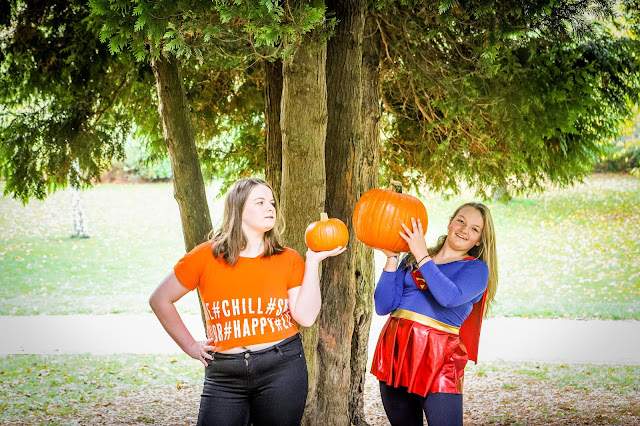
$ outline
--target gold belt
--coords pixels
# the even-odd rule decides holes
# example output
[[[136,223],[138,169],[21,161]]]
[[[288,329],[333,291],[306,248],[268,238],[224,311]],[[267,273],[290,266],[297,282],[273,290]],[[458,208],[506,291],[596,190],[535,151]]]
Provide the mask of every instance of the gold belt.
[[[406,319],[449,333],[456,335],[459,335],[459,327],[457,327],[443,323],[427,316],[421,314],[406,310],[402,309],[395,309],[390,315],[394,317]]]

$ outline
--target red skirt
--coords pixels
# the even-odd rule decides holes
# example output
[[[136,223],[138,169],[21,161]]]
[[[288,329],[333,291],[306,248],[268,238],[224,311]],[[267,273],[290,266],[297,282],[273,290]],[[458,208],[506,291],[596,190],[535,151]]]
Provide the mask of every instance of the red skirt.
[[[406,310],[399,313],[419,320],[426,319],[420,322],[394,316],[398,311],[393,312],[385,325],[378,340],[372,364],[371,372],[380,380],[393,387],[406,387],[409,392],[425,396],[429,393],[462,393],[464,369],[468,361],[467,350],[457,334],[457,328],[440,323],[430,318]],[[443,329],[450,329],[455,332],[448,332],[423,324],[426,322],[436,326],[441,324]]]

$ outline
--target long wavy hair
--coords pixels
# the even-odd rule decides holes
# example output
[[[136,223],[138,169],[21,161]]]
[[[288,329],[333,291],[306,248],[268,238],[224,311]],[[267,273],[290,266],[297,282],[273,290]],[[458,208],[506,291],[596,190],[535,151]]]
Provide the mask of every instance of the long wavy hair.
[[[459,206],[450,218],[450,222],[463,207],[472,207],[476,209],[481,213],[484,224],[479,246],[473,246],[468,252],[469,255],[481,260],[487,264],[489,271],[485,315],[489,310],[489,308],[495,297],[497,289],[498,283],[497,253],[496,249],[495,230],[492,217],[489,208],[485,205],[481,203],[470,202]],[[428,248],[429,255],[434,256],[441,251],[447,238],[446,234],[439,237],[437,244],[433,247]],[[402,262],[408,267],[413,268],[417,268],[416,259],[410,251]]]
[[[242,229],[242,214],[250,192],[258,185],[263,185],[269,188],[273,195],[273,190],[267,181],[257,178],[247,178],[236,181],[230,188],[225,197],[225,206],[222,224],[218,230],[211,234],[213,253],[216,258],[222,257],[228,264],[233,265],[238,261],[240,252],[246,248],[247,239]],[[264,234],[264,247],[263,258],[282,253],[284,249],[280,241],[285,224],[283,218],[281,218],[279,204],[274,195],[275,202],[276,220],[275,226]]]

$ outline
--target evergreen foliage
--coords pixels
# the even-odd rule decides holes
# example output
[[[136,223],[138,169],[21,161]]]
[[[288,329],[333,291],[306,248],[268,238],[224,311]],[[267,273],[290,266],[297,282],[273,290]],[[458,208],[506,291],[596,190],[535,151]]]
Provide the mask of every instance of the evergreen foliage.
[[[377,17],[383,38],[381,94],[386,113],[384,119],[383,180],[392,178],[445,191],[454,191],[466,183],[485,195],[494,185],[522,191],[537,189],[547,183],[568,184],[585,175],[607,150],[639,97],[638,60],[639,7],[637,0],[626,0],[617,11],[612,1],[442,1],[434,4],[416,0],[379,0]],[[134,138],[143,145],[149,165],[167,156],[148,59],[167,51],[180,57],[199,151],[206,176],[223,177],[228,183],[247,174],[260,174],[264,168],[262,73],[261,61],[287,57],[303,34],[315,29],[329,37],[334,24],[322,1],[302,2],[259,0],[240,2],[90,0],[89,4],[74,0],[24,2],[16,0],[2,4],[10,13],[3,14],[0,56],[0,176],[8,181],[4,192],[21,199],[40,198],[71,180],[85,186],[115,159],[122,159],[124,139],[135,129]],[[79,160],[79,174],[70,169],[71,159]]]
[[[383,99],[388,115],[383,161],[389,177],[417,185],[424,184],[439,191],[456,190],[465,183],[486,197],[492,187],[506,185],[517,191],[536,190],[548,183],[566,185],[587,174],[615,137],[640,95],[639,55],[640,45],[634,38],[617,36],[601,22],[614,16],[613,2],[512,2],[442,2],[441,6],[407,3],[387,5],[378,15],[385,45],[383,69]]]
[[[26,203],[30,197],[42,198],[71,181],[75,185],[88,186],[115,160],[123,161],[125,140],[130,136],[141,145],[144,154],[138,158],[143,166],[153,167],[168,156],[158,112],[154,77],[148,59],[165,50],[182,56],[185,89],[191,108],[197,143],[205,175],[231,181],[247,174],[259,174],[264,170],[263,107],[259,58],[276,55],[280,49],[274,39],[258,53],[252,40],[242,25],[222,21],[221,15],[207,2],[198,9],[188,3],[91,1],[91,10],[85,2],[61,0],[54,2],[3,2],[9,13],[3,16],[0,46],[0,177],[7,180],[4,193],[10,194]],[[221,4],[217,8],[228,13],[238,6]],[[78,172],[70,167],[72,160],[79,160]],[[259,43],[267,45],[265,34]]]
[[[286,57],[299,41],[301,35],[324,23],[324,4],[318,1],[304,2],[284,8],[279,2],[264,0],[246,2],[228,1],[207,2],[191,1],[172,2],[150,1],[93,0],[89,2],[93,11],[103,22],[100,34],[101,40],[108,42],[112,53],[131,51],[138,60],[145,61],[169,51],[181,59],[187,97],[192,110],[193,126],[196,131],[196,141],[205,177],[223,178],[223,190],[238,178],[264,174],[265,150],[263,127],[264,101],[262,95],[263,72],[260,61]],[[153,138],[157,134],[156,127],[149,129],[147,123],[157,123],[157,119],[142,122],[137,137],[146,142],[151,161],[166,154],[163,141]]]
[[[5,195],[9,193],[26,203],[31,196],[42,199],[50,192],[67,184],[69,179],[75,186],[83,186],[99,176],[101,171],[110,164],[112,158],[121,158],[123,154],[122,141],[131,128],[133,114],[117,105],[118,97],[133,90],[139,81],[144,91],[150,82],[144,71],[136,66],[130,55],[112,56],[105,45],[93,35],[99,30],[81,0],[57,1],[12,1],[1,31],[0,55],[0,177],[6,179]],[[79,170],[72,168],[72,161],[78,161]]]
[[[607,153],[596,166],[596,170],[604,172],[627,172],[640,177],[640,114],[636,107],[635,113],[625,124],[622,133],[616,140]]]

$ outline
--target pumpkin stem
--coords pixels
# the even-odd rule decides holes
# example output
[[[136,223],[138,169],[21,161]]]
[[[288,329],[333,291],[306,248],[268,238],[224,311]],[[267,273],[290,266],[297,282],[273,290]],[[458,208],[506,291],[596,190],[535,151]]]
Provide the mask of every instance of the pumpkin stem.
[[[393,180],[390,180],[389,189],[397,193],[402,193],[402,186],[401,182]]]
[[[329,218],[327,213],[326,212],[322,212],[320,215],[320,220],[323,221],[327,221]]]

